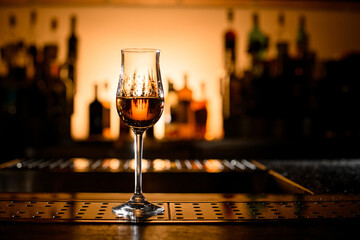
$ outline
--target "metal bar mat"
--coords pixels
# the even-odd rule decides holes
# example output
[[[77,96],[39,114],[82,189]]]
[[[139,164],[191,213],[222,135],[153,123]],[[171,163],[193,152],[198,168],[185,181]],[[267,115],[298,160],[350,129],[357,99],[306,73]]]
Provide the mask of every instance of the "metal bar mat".
[[[16,169],[56,171],[61,172],[65,171],[82,172],[134,172],[135,163],[134,159],[119,159],[115,158],[107,159],[93,159],[81,158],[59,159],[38,159],[16,159],[0,165],[0,169]],[[215,172],[227,172],[234,171],[238,172],[245,171],[252,171],[259,170],[252,162],[244,159],[240,160],[234,159],[230,160],[224,159],[207,159],[203,160],[193,159],[189,160],[189,159],[182,160],[176,159],[172,160],[166,159],[159,159],[151,160],[143,159],[142,164],[142,168],[144,172]]]
[[[150,223],[213,223],[236,222],[269,221],[316,219],[360,218],[360,201],[354,200],[344,201],[297,201],[275,202],[264,201],[260,202],[154,202],[155,204],[163,206],[165,210],[164,214],[152,217],[146,220]],[[111,223],[128,222],[124,217],[113,215],[111,208],[119,204],[115,202],[83,201],[9,201],[0,201],[0,221],[27,222],[86,222]]]

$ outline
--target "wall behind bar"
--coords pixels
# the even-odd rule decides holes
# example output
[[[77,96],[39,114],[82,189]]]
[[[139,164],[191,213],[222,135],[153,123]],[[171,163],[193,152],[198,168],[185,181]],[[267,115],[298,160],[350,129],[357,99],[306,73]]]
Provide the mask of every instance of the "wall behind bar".
[[[182,88],[184,72],[189,74],[189,86],[194,92],[194,99],[201,98],[200,85],[202,81],[206,82],[206,93],[209,103],[208,135],[212,138],[221,138],[223,134],[221,100],[219,85],[219,80],[223,67],[223,34],[227,27],[226,14],[226,8],[195,8],[155,7],[151,8],[106,6],[96,7],[47,7],[43,5],[29,7],[1,7],[0,12],[0,34],[2,43],[7,30],[7,18],[10,13],[15,13],[18,19],[18,34],[26,38],[30,9],[36,9],[38,13],[38,36],[39,44],[43,44],[49,36],[50,19],[56,16],[59,20],[59,38],[60,50],[59,62],[64,62],[67,49],[66,42],[70,29],[70,15],[75,14],[78,19],[77,31],[79,39],[78,82],[75,103],[75,111],[72,117],[72,136],[76,139],[85,139],[88,135],[88,110],[89,104],[94,98],[93,87],[95,83],[100,83],[100,99],[112,102],[111,117],[111,131],[114,138],[118,136],[119,122],[114,103],[116,86],[120,70],[120,49],[128,47],[154,47],[162,50],[160,63],[164,84],[170,77],[174,82],[176,90]],[[278,9],[270,8],[258,9],[260,16],[260,25],[263,31],[270,36],[270,55],[274,53],[272,40],[276,29],[278,11],[284,11],[286,18],[286,26],[290,43],[290,54],[295,52],[295,41],[299,16],[304,13],[307,18],[307,28],[310,35],[310,46],[317,54],[318,58],[322,59],[337,58],[350,51],[360,51],[360,15],[358,11],[334,10],[312,10],[288,8]],[[250,63],[247,53],[247,35],[252,26],[251,21],[252,8],[240,8],[235,10],[234,26],[239,36],[237,52],[237,69],[239,73],[248,68]],[[105,93],[103,85],[107,81],[110,88]]]

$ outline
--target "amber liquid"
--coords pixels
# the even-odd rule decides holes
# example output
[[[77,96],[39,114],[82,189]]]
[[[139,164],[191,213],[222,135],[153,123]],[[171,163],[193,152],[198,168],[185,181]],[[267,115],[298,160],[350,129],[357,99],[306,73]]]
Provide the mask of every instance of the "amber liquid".
[[[164,103],[164,99],[155,97],[117,97],[116,100],[117,110],[121,118],[125,124],[133,128],[147,128],[153,126],[158,120],[160,118],[163,111]]]

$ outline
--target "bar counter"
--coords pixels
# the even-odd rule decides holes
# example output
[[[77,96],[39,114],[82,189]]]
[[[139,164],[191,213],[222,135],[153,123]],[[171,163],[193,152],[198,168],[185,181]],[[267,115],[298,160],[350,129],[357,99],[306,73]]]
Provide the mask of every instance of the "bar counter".
[[[123,218],[112,213],[111,208],[129,199],[131,190],[124,188],[122,193],[114,193],[117,185],[115,179],[119,178],[119,185],[132,187],[132,175],[130,169],[120,174],[116,172],[109,173],[97,170],[73,172],[65,167],[61,170],[54,164],[72,166],[74,160],[16,159],[2,165],[0,176],[2,191],[0,195],[0,225],[1,239],[225,239],[348,239],[355,234],[360,223],[359,159],[281,160],[237,161],[217,160],[229,168],[217,173],[206,173],[198,163],[206,165],[206,161],[194,160],[183,160],[180,165],[186,167],[186,171],[179,172],[154,172],[150,166],[144,174],[145,179],[157,180],[157,188],[151,188],[150,181],[145,181],[145,188],[155,191],[145,191],[145,197],[151,202],[164,206],[165,214],[152,217],[141,223],[132,223]],[[83,192],[94,179],[98,182],[107,181],[96,187],[101,190],[105,186],[114,186],[105,192],[96,192],[95,185],[92,192]],[[185,188],[180,184],[187,178],[198,183]],[[216,193],[220,189],[226,189],[224,184],[236,189],[232,192]],[[101,166],[107,159],[90,161],[91,166]],[[217,188],[207,186],[208,181],[220,183]],[[129,164],[129,160],[121,162],[118,168]],[[8,183],[18,179],[17,186]],[[88,184],[78,184],[81,178]],[[214,193],[205,193],[213,188]],[[159,189],[168,193],[157,193]],[[172,181],[166,180],[173,175]],[[229,163],[234,164],[233,171]],[[184,192],[176,193],[179,189]],[[186,193],[187,189],[193,193]],[[238,169],[234,166],[243,166]]]
[[[254,194],[146,194],[149,201],[163,205],[166,210],[163,216],[150,217],[145,223],[129,223],[111,213],[111,206],[127,200],[132,194],[96,193],[79,193],[75,194],[57,193],[0,193],[0,225],[1,239],[240,239],[244,238],[249,239],[347,239],[355,235],[360,222],[360,195],[324,195]]]

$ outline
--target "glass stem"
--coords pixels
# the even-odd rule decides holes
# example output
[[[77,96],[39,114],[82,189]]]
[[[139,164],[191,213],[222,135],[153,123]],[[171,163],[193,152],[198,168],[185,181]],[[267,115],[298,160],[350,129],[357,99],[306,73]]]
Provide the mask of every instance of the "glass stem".
[[[135,195],[142,195],[142,164],[143,144],[143,132],[136,132],[135,130],[135,142],[134,140],[135,147],[134,145],[135,151],[135,189],[134,191]]]

